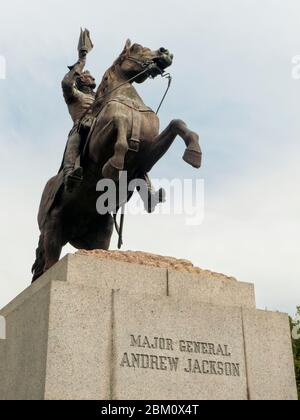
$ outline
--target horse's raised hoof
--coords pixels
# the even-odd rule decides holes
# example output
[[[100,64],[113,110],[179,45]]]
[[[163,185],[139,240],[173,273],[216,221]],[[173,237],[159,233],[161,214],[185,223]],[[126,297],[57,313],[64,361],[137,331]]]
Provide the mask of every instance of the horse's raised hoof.
[[[183,160],[195,168],[198,169],[201,167],[202,161],[202,155],[201,151],[192,150],[190,149],[186,149],[184,154],[183,156]]]
[[[102,174],[104,178],[108,179],[112,179],[113,181],[118,182],[119,180],[120,169],[117,168],[112,165],[110,161],[108,161],[104,166],[102,170]]]

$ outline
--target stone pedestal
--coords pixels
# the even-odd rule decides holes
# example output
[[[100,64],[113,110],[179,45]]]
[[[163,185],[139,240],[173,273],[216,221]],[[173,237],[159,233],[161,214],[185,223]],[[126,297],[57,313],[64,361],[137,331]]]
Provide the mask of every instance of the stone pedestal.
[[[243,400],[297,399],[288,316],[284,314],[256,310],[253,285],[239,282],[221,275],[205,272],[193,274],[83,255],[68,255],[0,312],[6,319],[7,340],[0,340],[0,400],[15,399],[35,400],[82,399],[140,400],[160,399],[182,400],[186,399]]]

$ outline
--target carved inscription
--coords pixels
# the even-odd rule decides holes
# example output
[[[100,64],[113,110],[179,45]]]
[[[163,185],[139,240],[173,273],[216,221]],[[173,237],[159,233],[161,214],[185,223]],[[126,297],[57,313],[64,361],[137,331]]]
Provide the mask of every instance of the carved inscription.
[[[129,344],[131,351],[125,352],[120,363],[121,368],[142,369],[148,369],[158,371],[167,371],[175,373],[181,369],[188,374],[195,374],[225,376],[237,377],[241,377],[240,364],[232,361],[232,353],[228,344],[208,343],[200,341],[175,340],[170,338],[156,337],[151,338],[147,336],[137,335],[131,335],[129,338]],[[161,352],[158,356],[157,352]],[[173,353],[176,353],[176,358]]]

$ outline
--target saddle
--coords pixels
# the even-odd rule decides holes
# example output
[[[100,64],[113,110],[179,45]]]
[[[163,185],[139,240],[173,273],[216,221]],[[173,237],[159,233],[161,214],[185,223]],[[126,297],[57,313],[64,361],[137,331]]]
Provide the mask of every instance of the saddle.
[[[155,113],[151,108],[146,106],[147,105],[142,105],[131,99],[127,97],[123,96],[118,96],[110,101],[112,102],[117,102],[131,109],[132,119],[132,125],[131,136],[128,142],[129,147],[129,151],[136,153],[138,153],[140,149],[140,145],[141,139],[140,140],[141,126],[141,113]]]
[[[115,102],[127,107],[131,109],[132,123],[131,136],[128,141],[129,151],[136,153],[138,153],[140,149],[140,145],[141,141],[140,136],[142,119],[141,118],[141,113],[155,113],[151,108],[137,102],[127,97],[120,95],[106,102],[99,111],[96,116],[87,115],[80,120],[79,123],[74,126],[69,135],[70,136],[74,131],[78,132],[81,138],[81,153],[76,162],[75,168],[80,166],[81,159],[84,154],[95,126],[98,117],[108,103]],[[52,192],[48,200],[46,208],[48,213],[53,206],[57,196],[63,186],[63,166],[64,158],[63,158],[59,171],[54,182]]]
[[[141,104],[134,100],[122,95],[119,95],[109,100],[102,105],[97,113],[94,123],[98,117],[108,104],[114,102],[122,105],[127,107],[131,110],[132,122],[131,137],[128,139],[129,151],[136,153],[139,152],[141,139],[140,140],[141,124],[141,113],[155,113],[152,109],[143,104]],[[89,138],[93,131],[93,126],[91,127]],[[88,137],[87,144],[89,140]]]
[[[91,116],[86,116],[77,124],[75,124],[69,134],[69,138],[75,131],[79,133],[81,140],[81,147],[80,145],[81,152],[80,156],[76,159],[75,168],[80,166],[83,153],[91,131],[93,126],[94,120]],[[46,214],[51,210],[54,204],[56,198],[58,194],[62,188],[64,184],[63,166],[66,149],[65,149],[62,161],[57,175],[54,180],[51,193],[48,198],[46,205]]]

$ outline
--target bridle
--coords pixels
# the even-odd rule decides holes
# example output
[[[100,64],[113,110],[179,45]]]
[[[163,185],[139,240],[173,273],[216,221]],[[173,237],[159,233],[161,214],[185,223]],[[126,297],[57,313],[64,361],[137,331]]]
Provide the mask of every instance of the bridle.
[[[135,80],[144,74],[149,73],[153,68],[159,71],[158,75],[161,75],[162,78],[168,79],[168,84],[167,88],[157,109],[156,114],[157,116],[163,104],[170,89],[172,81],[172,77],[170,73],[164,73],[164,71],[158,67],[156,63],[152,60],[138,61],[140,60],[130,56],[125,58],[128,60],[140,65],[143,69],[143,71],[134,77],[123,84],[114,89],[115,90],[124,85],[130,82]],[[123,244],[123,232],[125,217],[125,204],[121,205],[122,212],[120,222],[120,226],[118,225],[117,218],[117,214],[113,215],[115,227],[119,238],[118,241],[118,249],[121,249]],[[152,76],[149,74],[150,77],[154,79],[157,76]],[[112,91],[107,94],[108,96]]]
[[[133,57],[129,56],[125,59],[134,62],[142,67],[142,71],[136,75],[122,83],[118,86],[112,89],[101,96],[97,98],[96,103],[99,102],[106,97],[123,86],[134,81],[143,75],[146,74],[153,79],[159,75],[163,78],[168,79],[168,84],[167,88],[157,109],[156,114],[157,116],[163,104],[170,89],[172,81],[172,77],[170,73],[166,73],[161,69],[159,67],[153,60],[147,60],[141,61]],[[152,76],[150,72],[155,69],[160,73],[156,76]],[[96,117],[98,117],[102,110],[102,106],[101,109],[96,113]]]
[[[128,59],[126,60],[132,61],[139,65],[148,72],[152,70],[153,69],[157,70],[159,73],[157,76],[153,76],[149,73],[149,77],[153,79],[159,75],[163,78],[169,79],[168,80],[168,84],[167,88],[157,109],[156,114],[157,116],[163,104],[171,86],[172,82],[172,77],[170,73],[166,73],[161,69],[159,67],[153,60],[147,60],[141,61],[131,56],[129,56],[125,58]],[[143,71],[142,73],[134,77],[136,78],[141,77],[139,76],[143,74]]]
[[[152,60],[147,60],[141,61],[133,57],[129,56],[125,59],[135,63],[141,66],[142,71],[133,77],[122,83],[118,86],[102,95],[102,96],[97,98],[96,103],[99,102],[106,97],[123,86],[134,81],[143,75],[146,74],[153,79],[159,75],[163,78],[168,79],[168,84],[167,88],[157,109],[156,114],[157,116],[163,104],[170,89],[172,81],[172,77],[170,73],[166,73]],[[117,219],[117,212],[113,216],[116,230],[119,237],[118,244],[118,248],[121,249],[123,242],[123,231],[125,215],[124,216],[125,207],[125,203],[121,207],[122,211],[120,223],[120,226],[118,226]],[[157,76],[152,76],[150,71],[156,69],[158,72]],[[103,107],[102,106],[95,116],[97,118],[102,111]]]
[[[127,56],[124,60],[124,61],[128,60],[134,62],[139,65],[144,69],[150,66],[152,66],[152,64],[155,64],[153,60],[142,60],[144,61],[139,60],[134,57],[130,56]]]

